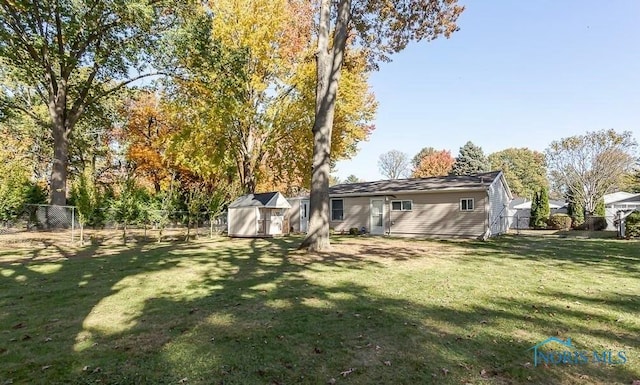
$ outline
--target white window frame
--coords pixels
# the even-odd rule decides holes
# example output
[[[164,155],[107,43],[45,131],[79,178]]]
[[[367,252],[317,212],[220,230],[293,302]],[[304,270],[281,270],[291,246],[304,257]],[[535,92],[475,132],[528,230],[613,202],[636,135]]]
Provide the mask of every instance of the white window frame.
[[[395,212],[406,211],[412,211],[413,209],[413,201],[411,200],[392,200],[391,203],[391,211],[397,211]],[[400,209],[394,209],[392,204],[396,202],[400,202]],[[411,208],[412,209],[405,209],[404,206],[404,202],[410,202]]]
[[[334,199],[330,199],[330,209],[331,213],[330,214],[332,223],[333,222],[340,222],[344,221],[344,199],[340,198],[336,198]],[[342,201],[342,219],[335,219],[334,216],[333,201]]]
[[[462,212],[470,212],[475,211],[475,199],[473,198],[461,198],[460,201],[459,206],[459,210]],[[463,209],[463,201],[466,201],[466,209]],[[471,202],[472,209],[469,209],[469,202]]]

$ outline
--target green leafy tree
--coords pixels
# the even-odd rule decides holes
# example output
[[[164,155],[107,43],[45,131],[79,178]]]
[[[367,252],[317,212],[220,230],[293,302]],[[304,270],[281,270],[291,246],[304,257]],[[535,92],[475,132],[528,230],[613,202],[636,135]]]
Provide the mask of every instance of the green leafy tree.
[[[509,148],[504,150],[493,153],[488,156],[491,170],[502,170],[512,192],[515,196],[524,197],[531,199],[540,186],[548,186],[547,176],[547,172],[544,154],[525,148]]]
[[[146,70],[149,55],[156,49],[159,35],[175,18],[176,4],[159,1],[119,0],[89,1],[84,0],[63,2],[25,0],[0,2],[0,57],[3,61],[0,81],[11,88],[0,95],[0,104],[3,108],[22,112],[30,116],[42,126],[49,127],[53,143],[53,158],[50,177],[51,204],[65,205],[70,149],[70,139],[80,118],[102,98],[109,96],[126,85],[149,74]],[[33,112],[32,105],[45,105],[49,116],[45,119]]]
[[[356,176],[352,174],[345,179],[344,183],[350,184],[353,183],[358,183],[362,181],[361,179]]]
[[[310,218],[307,236],[299,247],[311,250],[324,250],[329,248],[329,196],[328,192],[331,161],[331,142],[338,89],[348,41],[363,48],[368,55],[367,60],[373,69],[380,60],[389,60],[388,56],[405,48],[409,42],[422,40],[431,41],[440,36],[448,37],[458,29],[456,21],[465,8],[456,4],[456,0],[399,0],[394,2],[378,0],[321,0],[318,9],[317,51],[315,49],[316,69],[316,97],[315,116],[312,129],[313,137],[313,156],[311,171]]]
[[[144,204],[147,197],[145,191],[139,188],[134,178],[127,174],[119,184],[119,190],[111,202],[110,207],[110,214],[113,220],[122,225],[123,235],[123,243],[127,244],[127,230],[129,225],[136,223],[139,219],[144,208]]]
[[[455,162],[450,173],[452,175],[469,175],[489,171],[490,169],[489,161],[484,154],[483,149],[469,141],[460,148],[459,155],[455,158]]]

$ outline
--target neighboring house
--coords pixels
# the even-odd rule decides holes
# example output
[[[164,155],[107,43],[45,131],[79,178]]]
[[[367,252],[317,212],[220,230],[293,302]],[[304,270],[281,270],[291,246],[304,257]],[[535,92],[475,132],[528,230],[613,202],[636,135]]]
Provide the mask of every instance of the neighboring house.
[[[308,228],[309,218],[309,195],[303,196],[288,198],[287,199],[291,206],[291,210],[288,210],[288,216],[290,229],[290,232],[299,232],[306,233]]]
[[[605,211],[605,215],[607,222],[607,230],[616,230],[617,228],[614,223],[619,211],[626,214],[632,212],[633,210],[640,209],[640,195],[622,191],[604,195]]]
[[[511,218],[510,227],[514,229],[525,229],[529,228],[529,220],[531,216],[531,201],[525,198],[520,197],[512,200],[509,206],[509,215]],[[550,215],[563,213],[566,214],[568,204],[565,202],[557,200],[549,200]]]
[[[466,176],[453,176],[391,180],[336,185],[329,189],[330,201],[330,227],[339,232],[347,232],[352,228],[363,229],[366,233],[383,235],[450,238],[454,237],[477,238],[485,238],[504,233],[508,230],[508,204],[513,197],[502,172],[496,171]]]
[[[271,237],[288,233],[289,227],[285,218],[285,211],[292,207],[287,200],[278,192],[267,192],[269,193],[250,194],[239,197],[228,206],[228,235],[232,237]]]

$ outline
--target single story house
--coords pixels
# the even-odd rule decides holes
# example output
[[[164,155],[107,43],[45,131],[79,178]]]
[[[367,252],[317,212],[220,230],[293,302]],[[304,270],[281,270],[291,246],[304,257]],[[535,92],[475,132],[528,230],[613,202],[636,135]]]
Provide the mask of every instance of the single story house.
[[[269,192],[267,193],[249,194],[239,197],[228,206],[228,235],[232,237],[269,237],[276,236],[288,233],[289,227],[285,219],[285,212],[291,207],[288,201],[278,192]]]
[[[304,195],[295,197],[287,198],[287,200],[291,206],[291,209],[287,211],[289,222],[290,232],[302,233],[306,233],[308,228],[309,218],[309,195]]]
[[[512,200],[509,206],[509,215],[511,218],[510,227],[514,229],[525,229],[529,228],[529,220],[531,216],[531,200],[520,197]],[[565,215],[568,211],[568,206],[567,202],[556,200],[549,200],[550,215],[563,213]]]
[[[621,191],[604,195],[605,211],[605,215],[607,222],[607,230],[616,230],[615,220],[619,212],[629,213],[636,209],[640,209],[640,194],[637,194]]]
[[[485,238],[508,232],[508,204],[513,197],[502,172],[494,171],[465,176],[450,176],[389,180],[335,185],[329,189],[330,201],[330,227],[339,232],[348,232],[352,227],[368,233],[381,235],[450,238]]]

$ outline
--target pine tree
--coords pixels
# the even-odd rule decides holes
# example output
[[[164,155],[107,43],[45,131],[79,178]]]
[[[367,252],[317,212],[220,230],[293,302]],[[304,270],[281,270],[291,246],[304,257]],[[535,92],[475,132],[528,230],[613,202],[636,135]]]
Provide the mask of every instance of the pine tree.
[[[540,228],[545,228],[550,214],[550,209],[548,191],[547,187],[543,186],[539,193],[538,212],[538,216],[536,220],[536,226]]]
[[[531,203],[531,208],[529,222],[529,227],[534,228],[537,226],[537,219],[539,215],[539,193],[535,192],[534,192]]]
[[[456,158],[452,169],[449,175],[468,175],[490,171],[490,164],[481,147],[477,146],[471,142],[469,140],[464,146],[460,148],[459,154]]]
[[[601,217],[605,217],[606,213],[605,206],[604,197],[598,199],[597,202],[594,212],[594,216]]]

